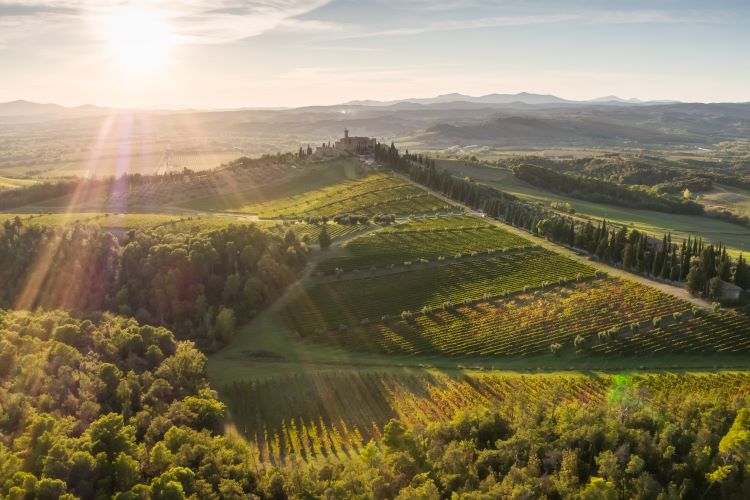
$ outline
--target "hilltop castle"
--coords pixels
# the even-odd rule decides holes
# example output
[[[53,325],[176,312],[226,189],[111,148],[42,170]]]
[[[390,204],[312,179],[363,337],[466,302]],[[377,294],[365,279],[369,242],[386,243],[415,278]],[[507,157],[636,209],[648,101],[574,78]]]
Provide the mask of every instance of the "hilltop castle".
[[[349,137],[349,131],[345,129],[343,138],[335,142],[334,148],[340,150],[352,152],[370,152],[374,150],[377,142],[375,138],[363,137]]]
[[[317,147],[314,153],[318,156],[325,157],[334,157],[346,153],[354,153],[363,154],[372,152],[375,148],[377,141],[375,138],[363,137],[349,136],[349,131],[345,129],[344,133],[344,137],[338,140],[331,146],[330,142]]]

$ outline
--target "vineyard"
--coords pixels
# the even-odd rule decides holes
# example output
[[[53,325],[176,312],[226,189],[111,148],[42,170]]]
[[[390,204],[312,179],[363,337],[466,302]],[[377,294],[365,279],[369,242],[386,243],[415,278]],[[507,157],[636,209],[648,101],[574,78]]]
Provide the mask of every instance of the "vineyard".
[[[599,354],[655,355],[671,353],[711,353],[746,354],[750,353],[750,317],[745,309],[737,311],[723,311],[712,313],[703,313],[685,320],[670,323],[647,332],[636,331],[628,335],[615,336],[593,347],[592,352]]]
[[[514,254],[455,261],[444,265],[421,264],[412,266],[413,270],[377,276],[322,282],[301,290],[282,313],[292,329],[305,334],[357,325],[365,321],[374,321],[397,316],[405,312],[418,312],[424,307],[437,307],[479,300],[487,296],[500,296],[563,281],[570,281],[593,275],[595,271],[584,264],[548,251],[538,249]]]
[[[392,264],[396,265],[421,259],[432,260],[476,253],[492,253],[511,248],[530,246],[530,241],[476,218],[461,216],[441,217],[417,219],[373,232],[343,244],[341,255],[333,256],[324,260],[318,264],[317,269],[324,273],[331,273],[338,269],[348,271],[355,269],[379,268]]]
[[[572,283],[549,289],[519,294],[510,298],[479,302],[468,306],[458,306],[450,310],[436,309],[409,319],[354,326],[342,330],[318,332],[315,338],[351,350],[407,354],[438,354],[454,356],[528,356],[550,353],[550,344],[557,343],[572,349],[575,343],[581,348],[587,344],[599,341],[599,332],[629,330],[634,325],[640,325],[644,337],[649,338],[654,332],[645,332],[652,327],[653,318],[673,318],[674,313],[687,316],[691,314],[690,304],[649,287],[632,282],[613,279],[602,279],[583,283]],[[603,344],[611,347],[610,353],[624,350],[614,344]]]
[[[24,225],[35,226],[54,226],[81,223],[97,224],[103,228],[121,228],[125,229],[136,228],[148,228],[178,221],[183,216],[166,214],[112,214],[92,212],[93,213],[57,213],[35,214],[0,214],[0,222],[7,220],[12,220],[18,217]]]
[[[381,230],[382,233],[395,233],[426,232],[450,230],[483,229],[497,227],[488,221],[474,216],[458,214],[447,216],[428,216],[417,218],[411,218],[401,223],[389,226]]]
[[[237,430],[257,444],[259,457],[264,462],[279,463],[301,459],[346,460],[372,439],[379,440],[381,427],[392,418],[398,418],[409,427],[416,428],[450,420],[461,410],[486,408],[505,414],[521,411],[530,416],[549,411],[562,411],[570,404],[613,409],[635,404],[643,411],[665,412],[675,397],[709,396],[726,399],[750,392],[750,375],[737,373],[634,375],[629,376],[597,374],[590,376],[577,374],[531,375],[467,372],[456,376],[432,371],[406,374],[340,372],[336,373],[316,373],[251,382],[237,382],[224,387],[222,392],[230,407]]]
[[[428,194],[423,190],[390,174],[373,174],[361,179],[348,180],[316,190],[310,191],[294,196],[288,196],[271,201],[243,206],[238,211],[257,215],[263,218],[303,218],[313,216],[332,216],[351,213],[364,215],[387,214],[413,214],[437,212],[452,209],[446,203]]]

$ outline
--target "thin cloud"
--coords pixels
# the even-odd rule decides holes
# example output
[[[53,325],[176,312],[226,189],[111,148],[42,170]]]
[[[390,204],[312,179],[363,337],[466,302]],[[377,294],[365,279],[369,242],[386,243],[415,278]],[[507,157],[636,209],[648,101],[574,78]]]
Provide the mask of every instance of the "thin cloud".
[[[407,36],[428,33],[520,26],[554,24],[606,25],[627,24],[668,24],[691,23],[712,23],[725,22],[732,16],[728,12],[714,12],[708,15],[704,12],[676,14],[671,12],[655,10],[624,11],[623,10],[579,13],[571,13],[516,15],[471,18],[426,22],[422,20],[396,28],[380,30],[369,30],[362,26],[338,36],[334,35],[334,39],[353,39],[377,37]]]
[[[503,16],[488,18],[442,21],[435,22],[385,30],[367,32],[362,30],[345,35],[341,38],[359,38],[389,36],[400,36],[420,34],[431,32],[454,31],[509,26],[518,26],[567,22],[575,20],[579,17],[569,14],[561,14],[557,15],[535,15],[513,16]]]
[[[183,2],[176,2],[174,12],[182,12],[174,17],[175,32],[186,41],[193,43],[225,43],[255,36],[274,30],[292,27],[300,31],[313,31],[330,30],[334,28],[333,24],[312,20],[303,20],[298,18],[330,3],[331,0],[268,0],[255,2],[237,1],[192,2],[187,5]]]
[[[15,29],[20,33],[5,32],[0,38],[6,40],[33,36],[23,26],[29,23],[59,27],[95,21],[116,9],[131,5],[150,9],[169,20],[178,41],[182,43],[211,44],[228,43],[255,36],[277,29],[293,29],[300,32],[334,31],[336,24],[313,20],[305,20],[298,18],[330,3],[331,0],[215,0],[201,1],[195,0],[181,1],[175,0],[131,1],[101,0],[41,1],[17,1],[12,3],[0,1],[0,19],[9,20],[1,24],[8,30]]]
[[[317,35],[318,39],[338,40],[417,35],[425,33],[551,24],[619,24],[698,23],[726,22],[732,19],[731,13],[719,11],[676,11],[649,9],[635,10],[585,10],[557,12],[553,10],[497,15],[489,15],[501,6],[507,11],[505,3],[476,0],[431,1],[425,0],[407,0],[394,7],[403,13],[400,25],[385,27],[377,22],[317,20],[310,15],[334,0],[150,0],[132,1],[108,0],[81,0],[43,1],[17,0],[10,2],[0,1],[0,25],[3,29],[0,35],[0,42],[33,37],[34,33],[26,28],[31,23],[36,28],[45,26],[57,30],[76,23],[95,22],[98,16],[105,16],[114,9],[129,5],[146,7],[157,12],[169,21],[178,41],[187,44],[216,44],[229,43],[274,31],[295,34]],[[456,17],[449,19],[441,19],[446,12],[456,12]],[[508,2],[515,8],[525,2]]]
[[[76,9],[63,3],[49,4],[9,2],[0,2],[0,17],[15,17],[36,15],[45,14],[70,14],[74,13]]]

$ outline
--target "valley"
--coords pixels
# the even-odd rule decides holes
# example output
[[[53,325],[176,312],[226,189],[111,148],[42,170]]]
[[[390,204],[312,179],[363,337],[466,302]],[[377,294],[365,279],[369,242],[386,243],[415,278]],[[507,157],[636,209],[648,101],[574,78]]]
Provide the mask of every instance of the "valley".
[[[41,236],[37,257],[25,263],[11,251],[4,256],[7,269],[25,265],[31,282],[45,283],[38,293],[27,285],[7,290],[4,301],[25,307],[70,308],[85,317],[100,308],[171,328],[178,341],[187,339],[206,354],[202,377],[225,408],[221,434],[242,443],[253,469],[267,471],[336,465],[346,469],[367,455],[383,453],[395,419],[411,433],[427,435],[438,426],[461,425],[462,419],[502,418],[521,428],[524,415],[550,415],[562,408],[589,413],[623,411],[633,405],[659,413],[672,406],[676,393],[706,401],[734,397],[737,405],[749,391],[750,313],[744,303],[721,306],[699,293],[689,293],[684,283],[655,279],[649,271],[626,270],[593,252],[557,241],[536,223],[546,217],[584,237],[592,221],[617,253],[619,224],[657,237],[662,230],[675,236],[674,260],[682,238],[701,236],[708,242],[725,242],[734,256],[749,240],[740,227],[725,221],[700,224],[701,217],[632,209],[559,196],[521,181],[511,171],[463,160],[428,160],[403,156],[381,145],[372,157],[353,155],[330,160],[282,155],[236,160],[205,172],[108,181],[75,181],[63,191],[19,191],[7,197],[13,208],[0,215],[9,250]],[[100,293],[104,300],[70,295],[64,280],[84,281],[81,265],[118,278]],[[101,251],[113,256],[116,269],[102,268]],[[576,214],[548,208],[568,202]],[[423,180],[434,168],[446,181]],[[606,217],[608,230],[597,224]]]
[[[176,0],[0,0],[0,500],[741,500],[750,498],[750,69],[750,1],[518,1]]]

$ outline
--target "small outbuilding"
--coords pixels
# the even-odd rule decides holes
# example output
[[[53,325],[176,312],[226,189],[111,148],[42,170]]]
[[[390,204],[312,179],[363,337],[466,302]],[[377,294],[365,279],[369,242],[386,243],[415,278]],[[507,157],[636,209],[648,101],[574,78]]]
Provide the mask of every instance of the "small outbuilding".
[[[742,293],[742,288],[732,283],[722,280],[720,283],[720,299],[723,301],[739,301]]]

